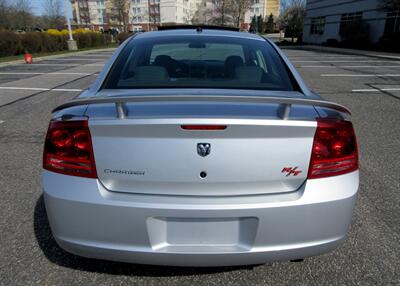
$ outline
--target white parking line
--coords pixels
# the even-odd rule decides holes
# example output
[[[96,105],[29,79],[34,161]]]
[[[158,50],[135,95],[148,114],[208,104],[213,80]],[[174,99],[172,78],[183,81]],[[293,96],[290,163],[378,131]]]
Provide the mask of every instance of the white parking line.
[[[363,56],[327,56],[329,55],[323,56],[312,56],[314,55],[306,56],[288,55],[288,57],[295,59],[302,60],[300,59],[309,60],[316,60],[319,58],[323,59],[321,60],[330,59],[334,59],[332,60],[339,59],[370,59],[370,58]]]
[[[87,75],[91,75],[91,73],[82,73],[64,72],[53,72],[49,73],[39,72],[0,72],[0,75],[81,75],[85,76]]]
[[[5,87],[1,86],[0,89],[5,90],[22,90],[39,91],[52,91],[73,92],[78,92],[83,90],[81,89],[71,89],[53,88],[45,88],[27,87]]]
[[[33,63],[29,65],[32,66],[69,66],[73,67],[82,66],[104,66],[104,64],[79,64],[55,63]],[[18,65],[28,65],[25,63],[18,63],[20,64],[15,64]]]
[[[112,56],[112,54],[105,54],[103,55],[86,55],[83,57],[98,58],[108,58]],[[83,56],[81,56],[75,56],[75,58],[79,58]]]
[[[399,59],[400,61],[400,56],[395,56],[385,55],[373,54],[373,56],[384,57],[396,59]]]
[[[400,88],[373,88],[371,89],[353,89],[352,92],[369,92],[390,91],[400,91]]]
[[[302,68],[400,68],[400,63],[399,65],[385,66],[331,66],[299,66]]]
[[[92,58],[58,58],[56,59],[50,59],[48,60],[55,61],[101,61],[104,59]],[[104,61],[106,60],[105,58]]]
[[[360,59],[362,60],[294,60],[291,62],[306,63],[319,63],[317,62],[326,63],[344,63],[355,62],[364,63],[368,62],[370,63],[374,62],[379,63],[377,62],[386,63],[391,63],[394,61],[372,60],[364,60]]]
[[[400,77],[400,74],[322,74],[319,76],[326,77]]]
[[[73,92],[79,92],[84,90],[82,89],[67,89],[56,88],[52,89],[49,90],[53,91],[68,92],[70,91]]]
[[[66,64],[50,63],[33,63],[29,65],[32,66],[79,66],[82,64]],[[25,63],[19,63],[21,64],[17,64],[20,65],[28,65]]]

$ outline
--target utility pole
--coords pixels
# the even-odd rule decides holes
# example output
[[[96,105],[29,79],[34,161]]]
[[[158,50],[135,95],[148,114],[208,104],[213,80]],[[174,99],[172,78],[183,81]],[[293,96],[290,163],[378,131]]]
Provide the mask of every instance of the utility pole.
[[[75,0],[75,10],[76,16],[78,27],[79,27],[81,23],[80,18],[80,14],[79,9],[78,0]]]
[[[148,20],[149,24],[148,25],[148,31],[150,31],[151,16],[150,13],[151,13],[150,9],[151,11],[150,6],[150,0],[148,0],[148,16],[149,14]]]
[[[68,50],[72,51],[74,50],[78,50],[76,41],[73,38],[71,24],[69,14],[69,7],[71,7],[71,4],[69,0],[65,0],[65,14],[67,22],[68,29],[69,35],[69,40],[67,41],[68,49]],[[75,0],[77,1],[79,0]]]

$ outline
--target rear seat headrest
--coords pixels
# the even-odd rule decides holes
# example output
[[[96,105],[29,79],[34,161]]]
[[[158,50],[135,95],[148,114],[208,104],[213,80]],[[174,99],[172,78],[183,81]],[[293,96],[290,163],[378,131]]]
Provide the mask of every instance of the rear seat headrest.
[[[239,56],[228,56],[225,61],[224,65],[225,71],[225,73],[228,78],[233,78],[235,75],[235,71],[237,67],[240,67],[244,65],[244,63],[243,59]]]

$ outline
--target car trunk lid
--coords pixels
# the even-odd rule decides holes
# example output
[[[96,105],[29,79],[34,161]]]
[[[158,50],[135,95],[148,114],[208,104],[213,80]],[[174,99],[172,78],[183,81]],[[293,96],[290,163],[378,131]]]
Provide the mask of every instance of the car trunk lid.
[[[199,103],[193,102],[155,103],[144,103],[126,104],[128,117],[124,119],[116,118],[114,105],[90,105],[87,112],[90,117],[89,125],[92,136],[94,153],[99,180],[110,191],[146,194],[192,196],[223,196],[286,193],[295,191],[306,181],[316,123],[313,119],[316,115],[313,106],[292,108],[291,120],[283,120],[279,118],[279,106],[272,104]],[[226,126],[217,130],[202,130],[184,129],[184,126]],[[205,147],[207,154],[201,154]]]

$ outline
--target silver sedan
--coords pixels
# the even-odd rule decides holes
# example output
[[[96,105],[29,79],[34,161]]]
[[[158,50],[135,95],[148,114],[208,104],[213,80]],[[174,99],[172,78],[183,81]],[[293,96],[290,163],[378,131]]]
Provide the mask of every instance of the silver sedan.
[[[44,150],[42,180],[46,208],[52,231],[57,243],[68,252],[87,257],[146,264],[190,266],[211,266],[257,264],[280,260],[296,260],[333,250],[344,241],[350,224],[359,183],[357,144],[348,108],[323,100],[309,90],[284,54],[272,42],[253,34],[214,29],[186,28],[136,34],[120,46],[91,87],[77,98],[56,108],[49,126]]]

